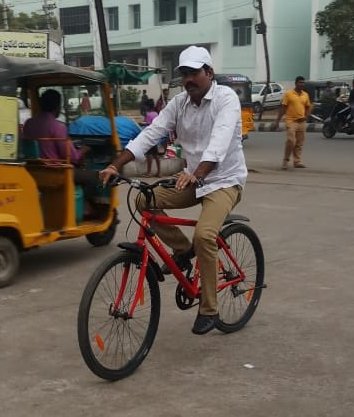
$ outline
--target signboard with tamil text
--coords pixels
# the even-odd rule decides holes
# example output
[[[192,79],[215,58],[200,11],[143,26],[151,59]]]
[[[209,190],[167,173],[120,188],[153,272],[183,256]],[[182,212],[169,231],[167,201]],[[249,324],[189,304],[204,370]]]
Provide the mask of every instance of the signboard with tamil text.
[[[48,33],[42,33],[8,32],[0,31],[0,55],[19,57],[42,58],[48,58]]]

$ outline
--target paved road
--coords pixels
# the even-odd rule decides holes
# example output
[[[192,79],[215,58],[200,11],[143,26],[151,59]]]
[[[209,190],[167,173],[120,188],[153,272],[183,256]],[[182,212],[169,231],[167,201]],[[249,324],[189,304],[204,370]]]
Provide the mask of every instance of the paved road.
[[[13,286],[0,290],[0,375],[1,417],[87,416],[162,417],[208,416],[271,417],[351,417],[354,411],[354,364],[353,357],[354,335],[353,325],[354,309],[353,263],[354,243],[354,163],[354,140],[348,137],[331,141],[321,139],[319,134],[309,135],[305,150],[305,161],[309,169],[280,171],[284,133],[256,133],[244,144],[251,174],[238,212],[249,216],[263,243],[266,259],[266,276],[269,287],[264,293],[258,310],[249,325],[239,333],[224,336],[216,331],[202,337],[193,335],[190,330],[196,311],[180,312],[173,303],[174,283],[169,278],[161,287],[163,294],[161,324],[154,346],[146,360],[135,374],[126,380],[114,383],[100,381],[88,371],[79,354],[76,335],[76,315],[81,294],[90,273],[116,247],[93,249],[82,239],[59,243],[24,255],[20,277]],[[128,223],[127,212],[122,204],[120,233],[115,240],[126,239],[123,234]],[[196,215],[196,210],[188,210],[190,217]],[[246,368],[244,364],[253,364],[253,369]]]

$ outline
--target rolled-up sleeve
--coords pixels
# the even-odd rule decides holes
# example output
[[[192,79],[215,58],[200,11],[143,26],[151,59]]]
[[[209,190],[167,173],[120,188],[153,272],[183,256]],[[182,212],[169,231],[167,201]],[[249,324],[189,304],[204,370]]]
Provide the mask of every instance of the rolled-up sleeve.
[[[143,129],[141,133],[133,140],[129,141],[126,147],[130,152],[132,152],[136,160],[142,160],[145,158],[145,154],[154,146],[158,144],[162,138],[166,136],[168,132],[175,129],[176,119],[176,100],[172,99],[167,105],[153,121],[150,125]]]
[[[230,143],[234,135],[235,130],[237,123],[239,126],[239,132],[241,136],[241,106],[237,94],[230,89],[229,92],[221,97],[216,104],[217,108],[217,114],[211,134],[209,144],[202,155],[201,162],[206,161],[219,163],[224,160],[230,147]]]

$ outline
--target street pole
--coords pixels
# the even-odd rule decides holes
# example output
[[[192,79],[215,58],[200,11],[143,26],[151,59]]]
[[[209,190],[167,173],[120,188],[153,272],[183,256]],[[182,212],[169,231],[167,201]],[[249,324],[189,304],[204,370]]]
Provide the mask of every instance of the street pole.
[[[2,8],[2,15],[4,30],[9,30],[8,21],[8,14],[7,16],[8,7],[4,0],[2,0],[3,7]]]
[[[43,4],[42,8],[44,12],[46,20],[46,23],[48,31],[52,30],[51,29],[51,25],[52,9],[53,11],[56,7],[55,3],[48,3],[48,0],[43,0]]]
[[[102,0],[95,0],[95,7],[97,16],[98,26],[100,38],[101,47],[102,55],[103,66],[106,67],[110,61],[110,53],[108,43],[108,41],[104,16]]]
[[[263,39],[264,50],[266,67],[266,86],[265,93],[263,97],[262,107],[257,120],[261,120],[263,112],[264,104],[266,100],[268,90],[270,82],[270,67],[268,47],[267,40],[267,26],[265,22],[262,0],[256,0],[258,5],[253,6],[258,9],[260,18],[260,23],[256,24],[255,27],[256,33],[262,35]]]

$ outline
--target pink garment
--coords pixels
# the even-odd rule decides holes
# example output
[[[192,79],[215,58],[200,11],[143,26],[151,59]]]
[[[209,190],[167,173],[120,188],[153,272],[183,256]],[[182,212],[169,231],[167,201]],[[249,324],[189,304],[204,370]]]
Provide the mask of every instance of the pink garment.
[[[27,120],[24,125],[23,130],[23,134],[24,140],[29,139],[33,140],[43,138],[57,138],[67,139],[67,129],[65,124],[57,120],[53,114],[49,112],[42,112],[34,117]],[[41,157],[47,159],[66,159],[67,151],[67,144],[66,140],[58,140],[54,141],[47,140],[39,142]],[[70,140],[70,162],[77,165],[82,157],[81,152],[75,148],[72,142]]]
[[[144,120],[144,124],[145,123],[149,125],[151,124],[154,119],[158,116],[158,113],[155,111],[148,111],[145,116]]]

